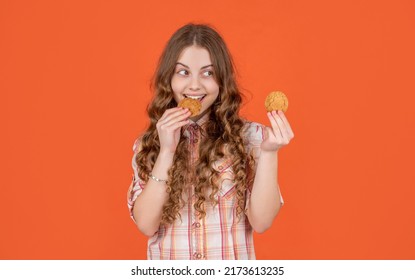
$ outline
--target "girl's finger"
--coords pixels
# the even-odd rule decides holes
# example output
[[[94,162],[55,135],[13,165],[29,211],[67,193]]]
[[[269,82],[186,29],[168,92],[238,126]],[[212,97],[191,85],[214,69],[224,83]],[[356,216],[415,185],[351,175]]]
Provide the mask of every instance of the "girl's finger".
[[[286,128],[285,124],[281,118],[276,111],[273,111],[272,113],[276,122],[277,122],[279,128],[282,136],[284,140],[288,140],[287,128]]]
[[[265,138],[263,139],[267,139],[272,140],[276,139],[276,137],[274,133],[272,128],[268,127],[265,127]]]
[[[192,113],[188,110],[183,113],[184,114],[180,114],[177,116],[173,117],[170,119],[161,124],[161,126],[165,127],[169,127],[175,124],[175,123],[183,121],[189,118],[191,114]]]
[[[175,112],[180,110],[181,109],[185,109],[181,107],[174,107],[172,108],[166,109],[163,114],[161,118],[165,117]]]
[[[172,126],[173,130],[175,130],[184,126],[188,124],[191,121],[188,119],[185,120],[177,122]]]
[[[159,120],[159,124],[162,125],[163,125],[169,122],[173,119],[179,116],[181,116],[185,114],[190,110],[186,109],[188,108],[184,109],[180,107],[175,107],[178,108],[178,109],[170,111],[171,112],[165,112],[166,115],[163,119],[163,117]],[[175,109],[174,107],[173,109]]]
[[[163,121],[171,114],[175,112],[180,111],[180,108],[179,107],[176,107],[172,108],[165,110],[161,117],[158,120],[159,123]]]
[[[278,114],[281,118],[285,125],[287,129],[287,132],[291,138],[294,137],[294,134],[290,125],[285,115],[282,111],[279,111]]]
[[[273,134],[277,137],[281,137],[281,132],[275,119],[272,113],[273,112],[268,112],[267,115],[270,121],[272,128]]]

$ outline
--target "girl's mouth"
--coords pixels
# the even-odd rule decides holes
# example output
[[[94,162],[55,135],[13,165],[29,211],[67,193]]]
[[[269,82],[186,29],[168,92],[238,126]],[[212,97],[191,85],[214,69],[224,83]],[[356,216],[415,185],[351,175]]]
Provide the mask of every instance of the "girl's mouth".
[[[187,98],[188,98],[200,101],[200,102],[205,98],[206,94],[200,95],[190,95],[182,94]]]

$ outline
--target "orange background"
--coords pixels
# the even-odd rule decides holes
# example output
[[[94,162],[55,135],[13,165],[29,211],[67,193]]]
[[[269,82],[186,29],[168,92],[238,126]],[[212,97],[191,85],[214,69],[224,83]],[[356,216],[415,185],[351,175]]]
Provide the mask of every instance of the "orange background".
[[[227,42],[236,62],[241,84],[248,97],[242,114],[249,119],[268,124],[263,104],[266,96],[271,90],[282,90],[288,95],[290,103],[287,115],[295,133],[293,142],[280,152],[279,182],[286,203],[270,230],[255,237],[257,259],[415,259],[415,174],[414,170],[415,116],[414,52],[415,6],[412,1],[255,1],[154,1],[23,1],[1,0],[0,5],[0,65],[1,119],[0,259],[146,259],[146,238],[139,233],[128,214],[126,196],[132,173],[131,164],[133,141],[147,125],[145,109],[150,98],[149,83],[158,58],[167,40],[176,29],[190,21],[210,23],[217,27]]]

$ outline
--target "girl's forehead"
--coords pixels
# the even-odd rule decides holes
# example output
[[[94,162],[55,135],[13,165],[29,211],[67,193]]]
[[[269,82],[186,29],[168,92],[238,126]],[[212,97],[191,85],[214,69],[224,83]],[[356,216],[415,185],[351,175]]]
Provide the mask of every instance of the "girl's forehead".
[[[181,52],[177,61],[177,63],[183,64],[184,65],[190,68],[198,68],[204,67],[208,65],[211,65],[212,63],[209,52],[206,48],[201,47],[192,45],[192,46],[187,47]]]

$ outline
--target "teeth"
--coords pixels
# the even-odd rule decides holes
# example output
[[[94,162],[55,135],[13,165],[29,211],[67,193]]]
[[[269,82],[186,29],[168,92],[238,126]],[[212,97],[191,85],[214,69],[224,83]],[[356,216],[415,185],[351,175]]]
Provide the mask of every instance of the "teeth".
[[[200,96],[191,96],[185,95],[185,97],[193,99],[200,99],[204,97],[204,95]]]

